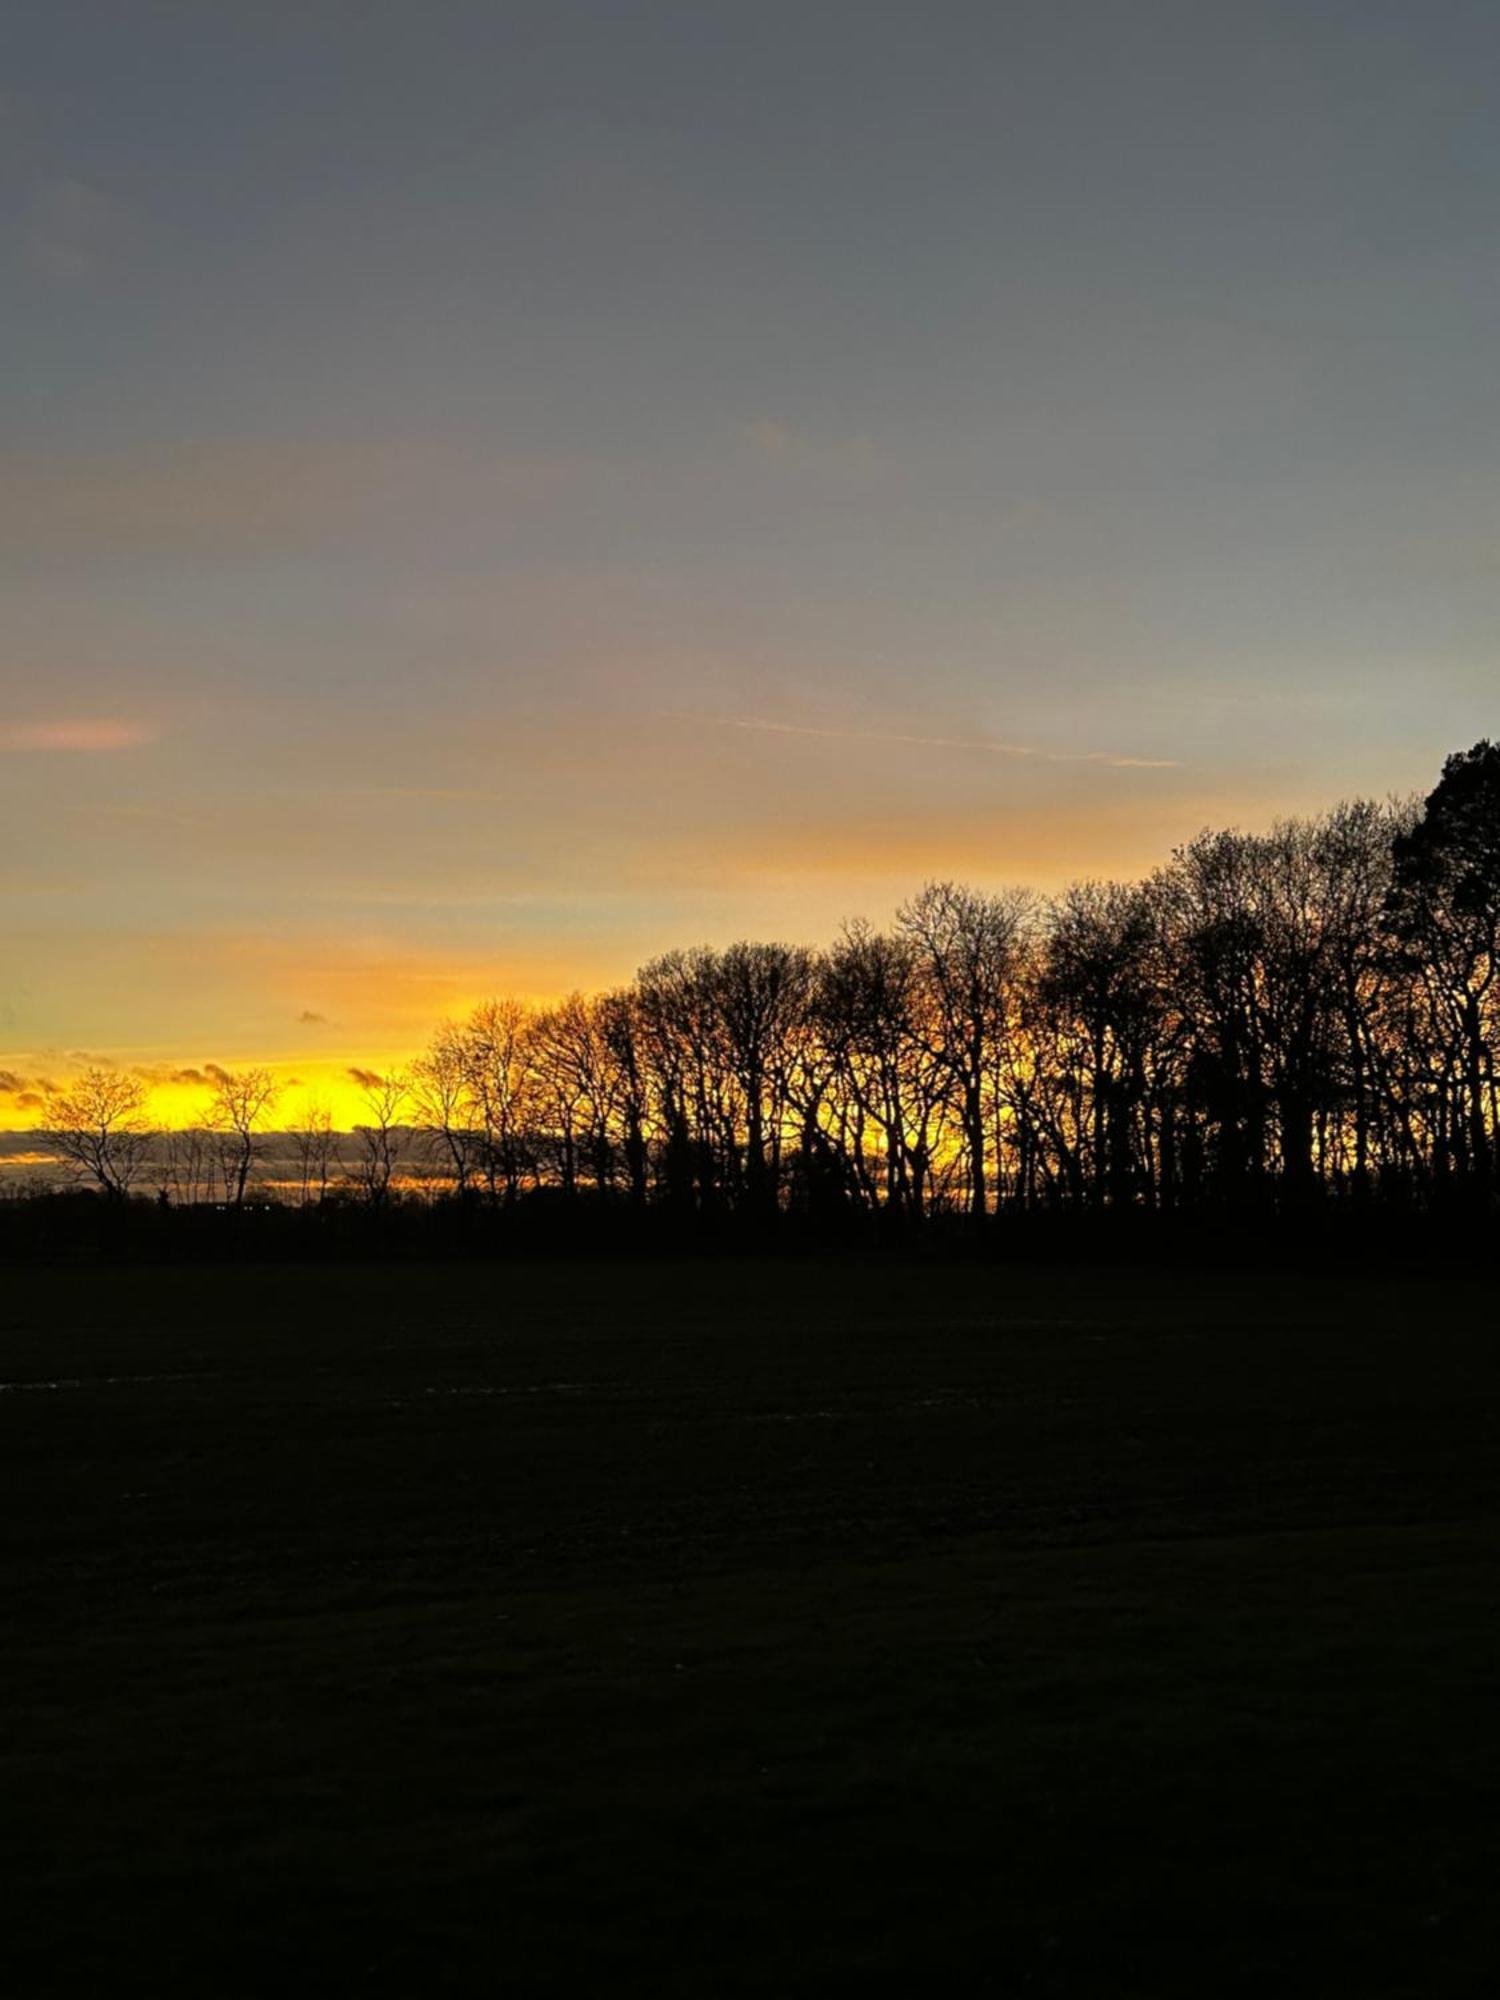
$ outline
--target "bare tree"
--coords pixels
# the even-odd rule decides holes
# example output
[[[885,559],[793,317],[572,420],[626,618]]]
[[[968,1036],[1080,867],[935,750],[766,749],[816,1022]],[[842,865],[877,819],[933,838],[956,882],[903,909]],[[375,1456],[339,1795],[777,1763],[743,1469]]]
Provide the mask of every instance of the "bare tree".
[[[762,1213],[774,1207],[778,1199],[783,1145],[788,1131],[789,1058],[799,1029],[809,1015],[813,983],[814,957],[808,950],[777,943],[738,942],[716,956],[708,967],[721,1059],[733,1082],[736,1113],[742,1127],[734,1133],[736,1156],[743,1147],[743,1196],[750,1210]]]
[[[42,1136],[78,1179],[93,1183],[104,1195],[121,1200],[139,1177],[149,1157],[153,1137],[144,1117],[148,1091],[142,1080],[126,1072],[101,1066],[85,1068],[70,1084],[49,1094],[44,1102]]]
[[[1034,899],[1024,890],[989,896],[948,882],[931,883],[897,912],[897,929],[916,946],[933,1035],[932,1051],[949,1075],[967,1159],[968,1207],[977,1219],[987,1214],[991,1125],[988,1085],[995,1072],[998,1046],[1007,1034],[1013,1010],[1013,988],[1018,985],[1034,915]]]
[[[399,1121],[410,1096],[410,1082],[404,1071],[394,1070],[384,1075],[360,1072],[367,1119],[354,1127],[357,1150],[352,1175],[364,1201],[373,1208],[384,1208],[389,1201],[392,1185],[408,1136]]]
[[[158,1151],[160,1182],[163,1198],[185,1206],[192,1206],[211,1198],[215,1181],[214,1136],[199,1126],[169,1130],[161,1135]]]
[[[632,1207],[643,1209],[648,1199],[649,1153],[647,1136],[648,1090],[640,1005],[634,988],[622,988],[603,994],[596,1002],[602,1058],[610,1078],[602,1115],[607,1133],[617,1120],[627,1188]]]
[[[254,1066],[237,1072],[215,1066],[210,1071],[212,1086],[206,1117],[209,1127],[221,1135],[221,1159],[226,1199],[235,1207],[242,1207],[250,1175],[260,1151],[257,1141],[259,1126],[278,1096],[278,1086],[269,1069]]]
[[[510,998],[487,1001],[476,1008],[463,1025],[463,1058],[482,1148],[481,1164],[490,1197],[512,1203],[518,1195],[526,1153],[529,1069],[528,1031],[532,1012],[522,1001]]]
[[[589,1100],[596,1060],[593,1013],[585,996],[575,991],[555,1007],[540,1010],[528,1026],[527,1045],[536,1114],[543,1123],[550,1153],[555,1158],[558,1183],[565,1196],[577,1193],[580,1149],[591,1122]]]
[[[1028,895],[933,882],[902,907],[889,931],[853,923],[824,954],[754,942],[665,952],[621,990],[535,1009],[515,998],[493,1000],[439,1029],[409,1075],[353,1072],[367,1093],[356,1182],[373,1207],[391,1199],[412,1117],[460,1193],[479,1187],[509,1205],[528,1186],[627,1191],[633,1208],[766,1215],[787,1202],[834,1218],[862,1208],[909,1222],[959,1206],[975,1218],[1012,1208],[1273,1204],[1290,1210],[1383,1192],[1423,1202],[1451,1183],[1490,1203],[1500,1196],[1500,746],[1483,743],[1450,761],[1426,802],[1383,806],[1361,801],[1255,833],[1205,830],[1142,884],[1076,884],[1043,911]],[[129,1189],[145,1162],[144,1085],[102,1066],[46,1099],[51,1144],[78,1176],[115,1195]],[[213,1071],[213,1128],[227,1200],[244,1203],[275,1086],[267,1070]],[[191,1202],[214,1170],[208,1135],[174,1134],[161,1155],[162,1190]],[[317,1106],[295,1137],[303,1202],[323,1198],[334,1157],[330,1115]]]
[[[828,1058],[828,1079],[822,1095],[822,1130],[841,1157],[862,1203],[915,1221],[924,1214],[931,1198],[934,1172],[947,1150],[949,1068],[937,1045],[917,945],[906,935],[877,932],[863,922],[850,923],[824,961],[814,1003],[819,1032]]]
[[[464,1028],[452,1022],[443,1022],[435,1032],[425,1053],[412,1065],[411,1088],[413,1115],[434,1155],[451,1173],[455,1190],[461,1199],[468,1195],[473,1174],[483,1155],[483,1133],[475,1127],[478,1114],[475,1098],[471,1041]]]
[[[1414,824],[1396,839],[1388,909],[1395,945],[1424,999],[1425,1026],[1437,1054],[1437,1117],[1442,1130],[1442,1156],[1483,1189],[1493,1181],[1497,1129],[1500,1125],[1500,744],[1483,740],[1468,751],[1451,755]]]
[[[1166,1002],[1159,970],[1155,905],[1145,890],[1115,883],[1084,882],[1072,886],[1051,906],[1037,985],[1038,1006],[1026,1023],[1025,1038],[1030,1045],[1031,1105],[1044,1096],[1050,1100],[1046,1118],[1059,1158],[1062,1182],[1074,1197],[1118,1204],[1154,1188],[1155,1135],[1151,1118],[1153,1082],[1163,1081],[1167,1065],[1163,1042]]]
[[[338,1165],[337,1140],[333,1125],[332,1114],[326,1103],[310,1095],[305,1101],[299,1119],[292,1132],[293,1143],[299,1171],[299,1201],[302,1206],[321,1205],[326,1198],[331,1176]]]

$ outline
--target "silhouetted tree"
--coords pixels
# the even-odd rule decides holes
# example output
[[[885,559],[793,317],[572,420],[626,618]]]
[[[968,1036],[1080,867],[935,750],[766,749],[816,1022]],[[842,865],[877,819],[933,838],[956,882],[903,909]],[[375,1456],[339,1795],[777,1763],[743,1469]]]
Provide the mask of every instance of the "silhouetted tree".
[[[930,1038],[930,1054],[951,1083],[954,1112],[966,1152],[968,1204],[971,1217],[982,1218],[988,1213],[992,1123],[997,1103],[994,1087],[1000,1048],[1014,1025],[1016,990],[1020,984],[1035,913],[1034,899],[1024,890],[989,896],[948,882],[931,883],[897,912],[897,931],[914,945],[922,988],[922,1012]]]
[[[1396,838],[1388,909],[1391,928],[1404,967],[1420,991],[1436,1060],[1431,1075],[1440,1172],[1450,1167],[1488,1185],[1493,1175],[1493,1137],[1500,1115],[1496,1091],[1496,1047],[1500,1011],[1500,746],[1483,739],[1470,750],[1449,757],[1415,824]]]
[[[918,946],[909,936],[877,932],[859,922],[850,924],[823,961],[814,1004],[819,1030],[828,1058],[828,1079],[822,1095],[821,1128],[842,1155],[863,1204],[914,1222],[926,1212],[935,1162],[941,1157],[947,1122],[949,1068],[939,1047]]]
[[[521,1001],[504,997],[480,1004],[463,1023],[461,1044],[469,1097],[480,1142],[481,1168],[490,1199],[513,1204],[520,1190],[528,1138],[530,1009]]]
[[[1165,1108],[1165,1094],[1152,1088],[1164,1082],[1170,1059],[1164,1046],[1167,1002],[1158,949],[1157,910],[1152,896],[1140,888],[1090,882],[1070,888],[1050,910],[1039,974],[1039,997],[1050,1022],[1049,1068],[1068,1080],[1064,1092],[1070,1115],[1052,1123],[1066,1166],[1065,1179],[1075,1198],[1119,1205],[1157,1190],[1161,1139],[1159,1120]]]
[[[648,1087],[641,1029],[641,1012],[636,991],[628,988],[605,993],[596,1003],[602,1057],[610,1080],[604,1115],[608,1128],[616,1129],[630,1203],[638,1210],[646,1205],[649,1183],[649,1156],[647,1130],[649,1111]]]
[[[279,1093],[273,1074],[265,1067],[252,1067],[239,1071],[217,1068],[211,1071],[213,1082],[206,1118],[210,1128],[221,1135],[221,1159],[226,1198],[235,1208],[243,1205],[250,1175],[259,1153],[257,1136],[260,1125]]]
[[[331,1177],[339,1165],[337,1139],[329,1106],[310,1095],[305,1102],[299,1119],[291,1134],[299,1171],[299,1199],[303,1207],[326,1201]]]
[[[162,1132],[156,1148],[160,1188],[165,1198],[185,1207],[211,1198],[216,1184],[216,1135],[196,1126]]]
[[[148,1093],[143,1081],[127,1072],[97,1065],[85,1068],[66,1086],[50,1092],[45,1098],[42,1116],[42,1137],[78,1178],[93,1183],[102,1194],[115,1199],[123,1198],[141,1175],[150,1154],[152,1135],[144,1116]]]
[[[411,1065],[412,1114],[435,1156],[451,1172],[454,1188],[460,1199],[466,1197],[483,1148],[482,1117],[475,1089],[475,1064],[472,1040],[463,1027],[446,1021],[435,1031],[426,1051]]]
[[[1142,884],[1078,883],[1043,908],[1028,894],[933,882],[900,908],[889,931],[850,923],[825,953],[756,940],[659,954],[625,987],[540,1008],[500,997],[439,1028],[408,1079],[361,1072],[371,1116],[359,1128],[356,1185],[374,1206],[390,1197],[410,1107],[438,1183],[512,1207],[543,1186],[688,1216],[767,1219],[786,1206],[842,1224],[862,1212],[902,1228],[943,1212],[981,1219],[1039,1210],[1222,1207],[1232,1213],[1370,1199],[1420,1201],[1452,1186],[1494,1200],[1500,1132],[1500,748],[1485,741],[1450,760],[1422,806],[1356,801],[1258,833],[1205,830]],[[142,1084],[120,1071],[92,1069],[48,1103],[54,1148],[81,1176],[118,1195],[138,1177],[146,1152]],[[226,1198],[243,1203],[275,1085],[265,1069],[214,1072],[214,1113]],[[209,1177],[202,1135],[174,1134],[161,1151],[161,1188],[194,1201]],[[327,1189],[333,1134],[325,1113],[294,1136],[304,1203]]]
[[[410,1095],[409,1080],[403,1071],[394,1070],[385,1074],[365,1073],[362,1080],[362,1094],[367,1117],[353,1128],[357,1147],[352,1177],[363,1200],[373,1208],[383,1208],[388,1202],[406,1135],[399,1122]]]

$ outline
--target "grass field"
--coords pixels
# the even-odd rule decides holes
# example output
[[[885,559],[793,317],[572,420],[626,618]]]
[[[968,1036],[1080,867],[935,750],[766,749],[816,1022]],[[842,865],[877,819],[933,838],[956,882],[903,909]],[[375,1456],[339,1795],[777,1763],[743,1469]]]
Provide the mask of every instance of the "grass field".
[[[1500,1759],[1500,1348],[1490,1287],[879,1265],[697,1264],[6,1273],[0,1299],[0,1447],[5,1455],[1,1975],[6,1993],[621,1992],[660,1995],[969,1991],[1055,1995],[1480,1994],[1497,1978]]]

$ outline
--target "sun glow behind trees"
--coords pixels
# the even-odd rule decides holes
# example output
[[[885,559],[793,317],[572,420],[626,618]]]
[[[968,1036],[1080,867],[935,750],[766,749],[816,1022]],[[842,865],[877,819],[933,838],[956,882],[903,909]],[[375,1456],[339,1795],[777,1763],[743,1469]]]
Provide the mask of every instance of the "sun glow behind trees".
[[[277,1182],[305,1202],[340,1184],[379,1207],[411,1182],[509,1206],[534,1189],[603,1194],[695,1213],[869,1209],[916,1221],[938,1210],[1255,1202],[1264,1190],[1295,1206],[1322,1189],[1490,1187],[1500,1122],[1500,750],[1485,742],[1450,760],[1423,808],[1354,803],[1256,835],[1204,832],[1139,885],[1081,883],[1053,902],[935,882],[903,906],[887,931],[851,923],[826,950],[750,942],[661,954],[628,987],[545,1006],[498,998],[438,1027],[426,1051],[406,1065],[349,1071],[360,1108],[340,1148],[330,1107],[307,1098],[289,1127],[298,1172]],[[46,1098],[40,1122],[76,1174],[114,1196],[151,1181],[176,1198],[243,1201],[263,1158],[279,1086],[268,1069],[213,1070],[200,1130],[149,1144],[144,1081],[97,1067]],[[203,1141],[184,1178],[184,1146]]]

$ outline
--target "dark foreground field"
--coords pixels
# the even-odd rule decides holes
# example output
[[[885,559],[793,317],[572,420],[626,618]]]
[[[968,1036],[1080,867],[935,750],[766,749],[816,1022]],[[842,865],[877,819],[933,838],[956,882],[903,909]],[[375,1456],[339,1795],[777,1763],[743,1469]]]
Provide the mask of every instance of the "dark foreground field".
[[[1489,1288],[878,1266],[704,1265],[10,1273],[0,1294],[4,1646],[0,1968],[6,1993],[559,1992],[695,1995],[873,1990],[1060,1994],[1466,1994],[1494,1987],[1500,1783],[1500,1350]]]

